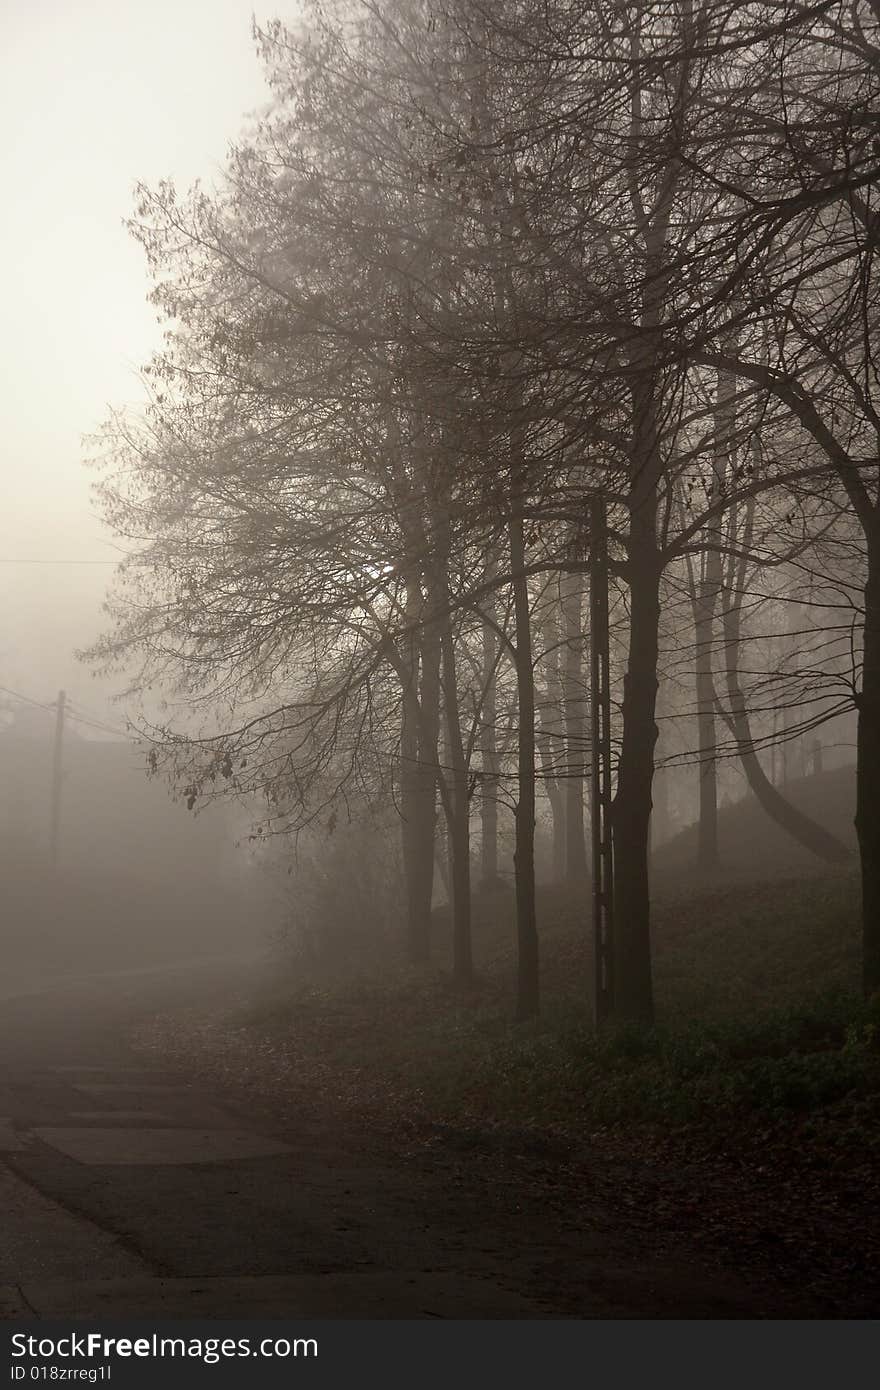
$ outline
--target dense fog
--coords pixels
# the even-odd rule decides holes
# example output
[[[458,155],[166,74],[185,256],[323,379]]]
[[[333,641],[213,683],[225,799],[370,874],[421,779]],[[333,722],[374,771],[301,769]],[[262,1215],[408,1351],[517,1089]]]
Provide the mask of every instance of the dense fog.
[[[45,1315],[160,1307],[166,1274],[189,1309],[343,1316],[862,1316],[876,1308],[880,1251],[872,1227],[880,1070],[880,297],[877,286],[880,6],[872,3],[624,3],[308,0],[252,17],[244,0],[134,6],[8,6],[6,185],[16,191],[0,233],[10,280],[2,364],[7,485],[0,525],[0,953],[0,1177],[23,1224],[0,1284]],[[31,1264],[31,1187],[58,1205],[49,1284]],[[64,1214],[83,1211],[102,1289],[76,1291]]]

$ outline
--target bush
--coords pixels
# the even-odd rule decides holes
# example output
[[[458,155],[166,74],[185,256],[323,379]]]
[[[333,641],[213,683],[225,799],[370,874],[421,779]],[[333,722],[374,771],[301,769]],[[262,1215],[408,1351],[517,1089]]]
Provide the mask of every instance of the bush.
[[[281,920],[276,943],[284,963],[301,974],[341,973],[380,953],[391,954],[402,938],[401,905],[403,895],[396,838],[389,827],[377,820],[364,819],[361,823],[337,821],[301,834],[295,849],[285,848],[290,861],[276,866],[276,874],[281,884]]]

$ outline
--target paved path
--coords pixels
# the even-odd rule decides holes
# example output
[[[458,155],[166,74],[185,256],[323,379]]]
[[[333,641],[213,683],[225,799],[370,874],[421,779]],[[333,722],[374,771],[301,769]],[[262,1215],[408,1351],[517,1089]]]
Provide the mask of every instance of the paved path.
[[[353,1227],[334,1209],[315,1210],[299,1182],[303,1158],[289,1142],[259,1130],[216,1097],[130,1055],[124,1041],[126,1026],[138,1013],[194,988],[191,970],[139,972],[45,983],[33,994],[22,981],[0,1004],[0,1314],[7,1316],[152,1316],[540,1316],[542,1307],[485,1279],[401,1264],[377,1267],[350,1238]]]
[[[190,968],[44,983],[36,994],[22,990],[0,1002],[0,1316],[24,1316],[505,1317],[751,1314],[748,1290],[715,1287],[709,1295],[700,1269],[639,1267],[638,1254],[621,1255],[608,1235],[548,1232],[540,1213],[510,1211],[502,1221],[489,1214],[491,1201],[443,1167],[408,1171],[352,1135],[277,1133],[212,1092],[131,1054],[124,1039],[137,1018],[162,1006],[226,989],[240,966],[221,963],[197,978]]]

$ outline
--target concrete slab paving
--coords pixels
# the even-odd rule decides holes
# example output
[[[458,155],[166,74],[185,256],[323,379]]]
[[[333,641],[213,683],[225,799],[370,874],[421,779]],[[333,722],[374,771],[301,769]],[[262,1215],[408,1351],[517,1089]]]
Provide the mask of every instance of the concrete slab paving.
[[[77,1084],[73,1089],[86,1102],[102,1104],[122,1110],[151,1110],[160,1109],[176,1122],[183,1120],[189,1124],[207,1128],[239,1128],[240,1122],[199,1089],[172,1085],[148,1083],[135,1085],[125,1084]]]
[[[219,1130],[181,1127],[143,1128],[95,1126],[79,1127],[53,1127],[35,1128],[34,1135],[45,1143],[78,1162],[89,1165],[145,1165],[149,1166],[234,1163],[243,1160],[290,1154],[292,1150],[284,1143],[249,1131],[228,1129]]]
[[[147,1079],[156,1078],[156,1069],[148,1066],[140,1065],[117,1065],[112,1063],[96,1064],[68,1063],[48,1066],[46,1070],[68,1076],[73,1075],[118,1077],[122,1076],[130,1078],[134,1077]]]
[[[174,1083],[153,1080],[137,1081],[127,1079],[123,1081],[99,1082],[89,1080],[74,1084],[76,1090],[86,1092],[93,1095],[113,1097],[119,1094],[129,1095],[133,1093],[148,1095],[159,1095],[186,1100],[199,1099],[199,1093],[197,1088]]]
[[[0,1285],[17,1287],[27,1279],[80,1280],[86,1270],[93,1279],[145,1276],[152,1272],[149,1265],[122,1247],[114,1235],[75,1215],[33,1188],[0,1164],[0,1211],[2,1215],[2,1235],[0,1239]]]
[[[13,1285],[0,1285],[0,1321],[29,1318],[33,1316],[33,1311],[25,1302],[18,1288]]]
[[[334,1273],[311,1276],[293,1275],[111,1280],[71,1283],[50,1281],[25,1283],[21,1290],[29,1306],[42,1318],[115,1317],[180,1318],[507,1318],[547,1316],[540,1305],[483,1279],[437,1272],[371,1271]]]
[[[99,1077],[123,1079],[128,1082],[151,1081],[159,1083],[180,1086],[181,1082],[154,1067],[141,1065],[89,1064],[60,1064],[47,1067],[46,1070],[68,1077],[78,1075],[94,1080]]]
[[[70,1120],[93,1122],[106,1125],[123,1124],[129,1125],[149,1123],[164,1126],[170,1125],[170,1118],[165,1112],[135,1109],[125,1110],[103,1109],[102,1110],[70,1111]]]
[[[0,1119],[0,1152],[20,1152],[27,1148],[31,1141],[28,1136],[18,1131],[9,1119]]]

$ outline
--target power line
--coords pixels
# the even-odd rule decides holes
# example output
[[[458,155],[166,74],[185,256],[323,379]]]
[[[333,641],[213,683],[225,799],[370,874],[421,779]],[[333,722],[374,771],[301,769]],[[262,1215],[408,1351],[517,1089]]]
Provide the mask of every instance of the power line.
[[[80,712],[73,716],[83,723],[90,724],[94,727],[126,737],[130,736],[128,729],[124,730],[109,724],[102,716],[93,709],[86,706],[80,701],[74,701],[74,707]]]
[[[91,719],[68,711],[68,718],[74,721],[82,724],[123,738],[130,739],[132,737],[128,732],[96,720]]]
[[[131,735],[125,731],[96,719],[92,719],[80,714],[74,713],[70,706],[72,702],[68,702],[66,712],[67,718],[110,734],[129,739]],[[57,702],[46,704],[20,692],[4,686],[0,684],[0,691],[29,705],[50,713],[57,709]]]
[[[54,711],[56,703],[46,704],[38,701],[22,693],[0,685],[0,692],[7,694],[28,704],[48,712]]]
[[[81,715],[87,718],[101,722],[104,718],[103,713],[90,706],[86,706],[80,699],[73,702]]]

